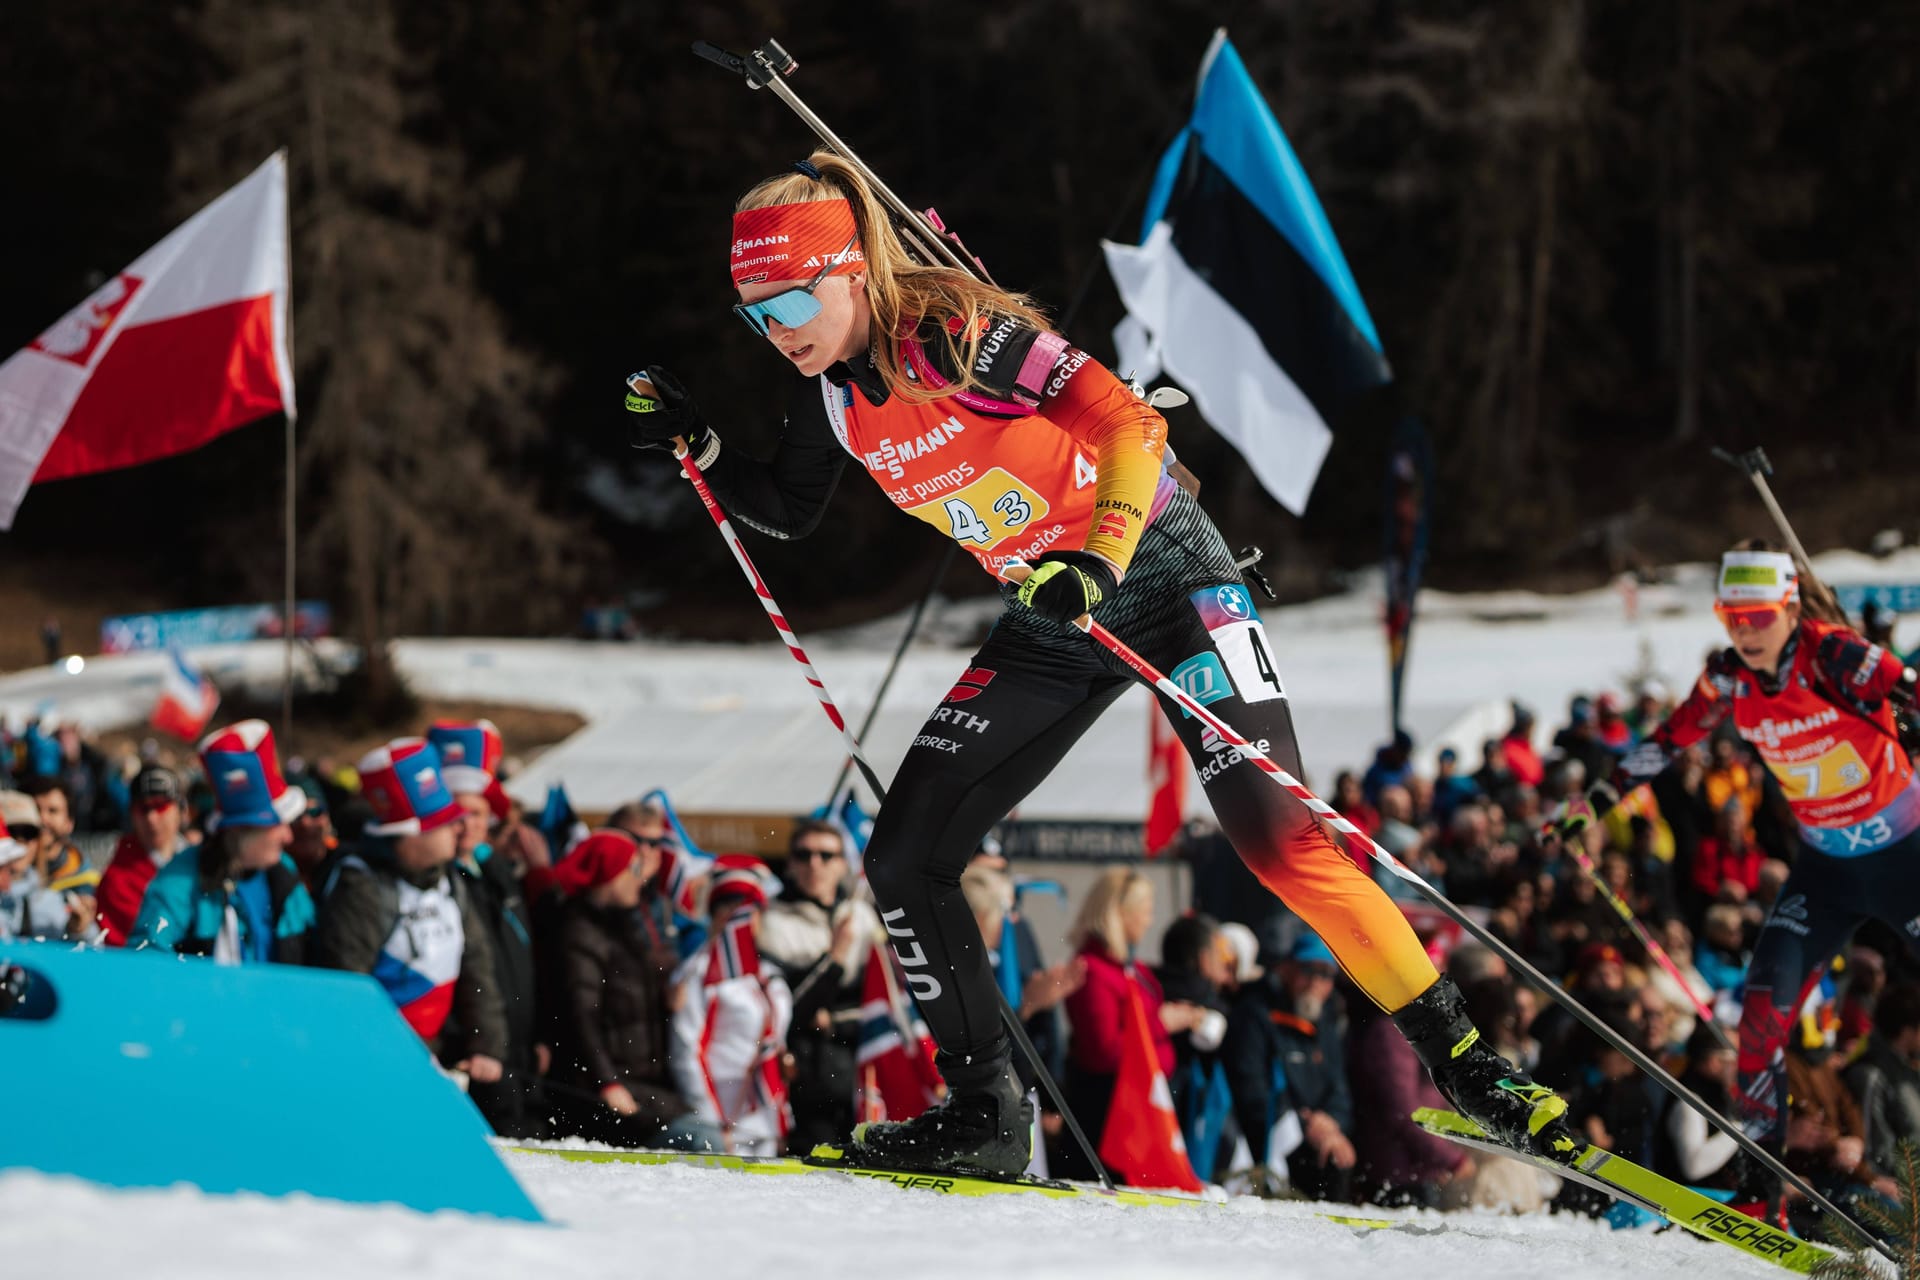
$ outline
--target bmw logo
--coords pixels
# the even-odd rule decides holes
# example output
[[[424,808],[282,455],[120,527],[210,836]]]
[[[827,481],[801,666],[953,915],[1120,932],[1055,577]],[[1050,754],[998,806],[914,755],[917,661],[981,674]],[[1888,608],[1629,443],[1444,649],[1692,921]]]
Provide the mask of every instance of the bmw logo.
[[[1217,599],[1220,606],[1229,616],[1237,620],[1244,620],[1250,618],[1252,612],[1250,602],[1245,592],[1241,588],[1229,585],[1218,588]]]

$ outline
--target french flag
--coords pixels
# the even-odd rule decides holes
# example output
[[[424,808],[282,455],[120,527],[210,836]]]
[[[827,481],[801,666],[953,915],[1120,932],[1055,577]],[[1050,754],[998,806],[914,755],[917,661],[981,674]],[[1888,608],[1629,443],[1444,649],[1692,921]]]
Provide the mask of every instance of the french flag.
[[[196,742],[205,731],[220,703],[220,695],[212,681],[190,663],[182,651],[174,649],[169,651],[161,693],[151,713],[150,722],[155,729],[189,742]]]
[[[273,414],[294,414],[294,388],[288,341],[289,272],[285,153],[277,154],[122,270],[29,345],[0,364],[0,530],[8,529],[30,484],[133,466],[205,445],[220,435]]]

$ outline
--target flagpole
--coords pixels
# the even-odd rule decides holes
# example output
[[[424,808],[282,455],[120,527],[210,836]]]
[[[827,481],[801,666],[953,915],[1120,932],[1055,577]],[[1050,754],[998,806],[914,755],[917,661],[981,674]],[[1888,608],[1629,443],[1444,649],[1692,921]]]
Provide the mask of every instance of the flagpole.
[[[284,446],[285,450],[283,644],[283,689],[280,740],[284,748],[291,740],[293,720],[293,684],[296,594],[296,436],[297,408],[292,387],[294,352],[294,308],[291,294],[292,276],[290,175],[283,174],[284,208],[283,246],[286,278],[285,317],[288,385],[283,398],[285,423]],[[278,153],[284,170],[288,164],[289,150],[283,146]]]

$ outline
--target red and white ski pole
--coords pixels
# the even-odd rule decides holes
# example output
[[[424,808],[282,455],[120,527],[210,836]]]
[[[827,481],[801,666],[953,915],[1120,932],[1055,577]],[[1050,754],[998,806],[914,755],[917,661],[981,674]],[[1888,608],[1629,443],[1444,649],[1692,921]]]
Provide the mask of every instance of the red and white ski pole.
[[[792,657],[801,666],[825,713],[842,736],[846,748],[878,801],[884,804],[888,793],[813,665],[779,609],[682,438],[674,438],[674,454],[753,589]],[[1111,1192],[1115,1183],[1012,1007],[995,986],[1003,1025],[1036,1074],[1104,1187]],[[628,379],[629,386],[639,394],[654,399],[658,393],[643,376],[636,374]]]
[[[866,757],[827,687],[785,619],[686,446],[684,439],[674,438],[674,454],[752,588],[782,641],[803,671],[806,680],[813,689],[826,715],[841,735],[847,751],[878,800],[885,800],[886,789]],[[636,374],[629,382],[636,392],[650,397],[657,394],[645,379]]]
[[[1663,968],[1689,1000],[1699,1017],[1725,1050],[1734,1051],[1736,1046],[1726,1031],[1715,1019],[1713,1011],[1690,987],[1669,954],[1637,917],[1630,906],[1608,884],[1576,836],[1565,841],[1565,846],[1605,900],[1627,926],[1650,956]]]
[[[1169,697],[1272,778],[1336,830],[1359,840],[1368,853],[1395,875],[1436,896],[1439,891],[1311,791],[1305,785],[1227,723],[1213,713],[1087,614],[1071,623],[1115,655],[1139,677]],[[1010,561],[1000,572],[1005,580],[1016,583],[1023,582],[1033,570],[1021,561]]]

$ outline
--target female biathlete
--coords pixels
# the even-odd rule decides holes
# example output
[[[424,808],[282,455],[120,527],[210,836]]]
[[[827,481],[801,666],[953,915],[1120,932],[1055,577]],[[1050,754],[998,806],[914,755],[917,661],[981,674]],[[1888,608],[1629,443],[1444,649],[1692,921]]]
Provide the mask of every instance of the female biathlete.
[[[1897,656],[1840,624],[1804,617],[1794,560],[1752,541],[1723,556],[1714,606],[1733,644],[1712,657],[1686,700],[1588,796],[1596,813],[1604,814],[1628,790],[1660,774],[1676,753],[1728,724],[1754,747],[1777,780],[1798,821],[1801,850],[1761,933],[1748,972],[1738,1039],[1738,1107],[1748,1135],[1777,1148],[1783,1137],[1781,1110],[1786,1097],[1784,1049],[1790,1019],[1854,929],[1869,917],[1878,917],[1911,938],[1920,936],[1920,785],[1896,724],[1896,707],[1913,705],[1915,674]],[[1583,814],[1560,824],[1563,835],[1578,830]]]
[[[1165,421],[1109,372],[1051,330],[1030,301],[947,268],[915,264],[857,168],[822,151],[746,193],[737,206],[730,259],[739,315],[803,376],[770,462],[725,447],[670,372],[647,368],[656,396],[628,398],[636,444],[661,447],[680,435],[730,514],[775,538],[799,538],[813,532],[850,457],[901,507],[962,543],[991,574],[1017,559],[1034,567],[1023,585],[1002,587],[1009,607],[909,749],[873,830],[864,865],[897,955],[934,1038],[949,1095],[941,1106],[913,1120],[862,1125],[846,1153],[861,1164],[1009,1177],[1028,1165],[1031,1111],[1011,1071],[992,969],[958,879],[981,838],[1028,794],[1130,684],[1127,669],[1068,622],[1089,612],[1292,772],[1301,771],[1288,704],[1255,609],[1220,533],[1163,466]],[[1327,941],[1353,979],[1392,1015],[1455,1105],[1501,1140],[1548,1154],[1571,1154],[1563,1102],[1480,1043],[1455,984],[1438,976],[1404,917],[1303,806],[1170,701],[1164,700],[1227,836],[1260,879]]]

